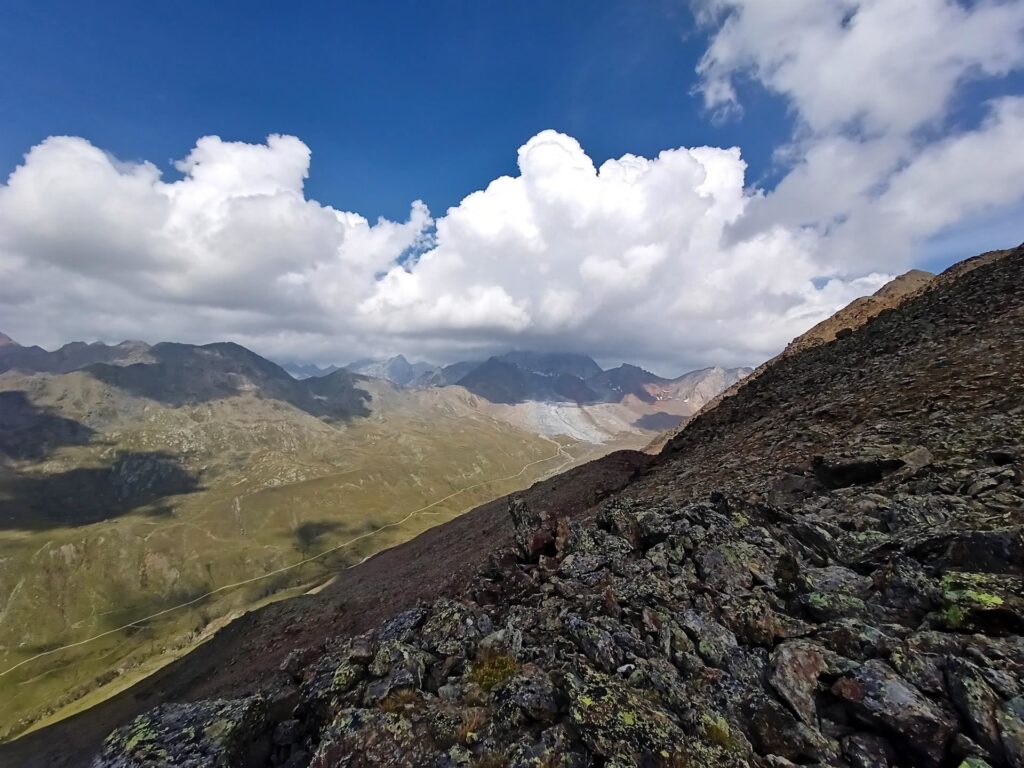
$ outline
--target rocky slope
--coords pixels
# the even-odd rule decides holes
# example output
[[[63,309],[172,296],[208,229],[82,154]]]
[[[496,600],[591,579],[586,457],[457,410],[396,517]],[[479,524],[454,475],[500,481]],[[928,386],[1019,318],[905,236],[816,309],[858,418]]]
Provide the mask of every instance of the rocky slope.
[[[932,273],[920,270],[912,270],[893,279],[872,295],[858,298],[835,314],[819,323],[792,341],[782,354],[787,355],[834,340],[840,333],[857,328],[883,311],[897,307],[908,298],[926,289],[935,277]]]
[[[296,766],[791,766],[1024,766],[1024,347],[1024,248],[967,269],[954,269],[917,295],[839,338],[781,358],[736,393],[690,423],[656,459],[635,464],[643,473],[593,505],[555,494],[514,497],[507,503],[513,546],[496,532],[490,559],[464,578],[431,580],[431,572],[462,569],[460,534],[442,527],[431,531],[431,552],[409,589],[422,599],[411,605],[389,595],[380,602],[400,610],[384,620],[378,604],[369,623],[351,617],[345,629],[302,633],[334,599],[344,611],[344,592],[323,597],[314,613],[295,603],[286,625],[254,619],[245,646],[224,641],[221,660],[244,658],[253,669],[217,686],[178,686],[182,696],[127,722],[106,740],[94,767],[157,765]],[[280,671],[267,675],[253,648],[273,648]]]
[[[885,311],[897,308],[905,301],[939,284],[932,273],[921,270],[911,270],[892,280],[870,296],[860,297],[791,341],[781,353],[762,364],[740,380],[722,389],[701,406],[700,412],[715,408],[723,400],[733,395],[776,363],[789,356],[816,346],[830,342],[859,328],[867,322]],[[997,258],[1010,251],[997,251],[962,261],[945,272],[942,280],[947,281],[991,258]],[[659,451],[674,437],[679,429],[668,429],[648,446],[648,450]]]

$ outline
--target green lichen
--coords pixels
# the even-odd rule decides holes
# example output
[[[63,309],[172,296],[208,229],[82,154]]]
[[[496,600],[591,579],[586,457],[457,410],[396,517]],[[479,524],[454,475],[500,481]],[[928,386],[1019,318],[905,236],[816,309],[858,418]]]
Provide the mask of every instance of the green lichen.
[[[230,733],[234,729],[235,724],[222,718],[217,718],[204,728],[204,732],[206,737],[212,741],[220,741],[225,735]]]
[[[940,584],[947,600],[952,603],[965,603],[984,608],[994,608],[1004,605],[1004,599],[1000,596],[991,592],[991,587],[997,583],[990,574],[963,572],[950,572],[943,575]]]
[[[840,593],[827,593],[815,591],[808,593],[804,599],[807,607],[819,620],[827,620],[839,617],[855,615],[863,612],[866,607],[862,599],[853,596]]]
[[[344,694],[352,690],[364,676],[365,670],[364,666],[345,661],[339,665],[336,670],[332,680],[331,687],[332,692],[339,695]]]
[[[123,744],[123,748],[125,752],[132,752],[140,746],[148,742],[156,741],[159,737],[159,733],[151,721],[147,718],[143,717],[138,719],[132,724]],[[112,738],[117,738],[116,732]]]
[[[827,609],[829,602],[826,594],[819,592],[813,592],[808,595],[807,600],[812,607],[819,609]]]
[[[720,715],[710,715],[706,714],[702,716],[702,728],[703,736],[710,742],[719,746],[726,747],[731,743],[731,733],[729,725],[725,718]]]

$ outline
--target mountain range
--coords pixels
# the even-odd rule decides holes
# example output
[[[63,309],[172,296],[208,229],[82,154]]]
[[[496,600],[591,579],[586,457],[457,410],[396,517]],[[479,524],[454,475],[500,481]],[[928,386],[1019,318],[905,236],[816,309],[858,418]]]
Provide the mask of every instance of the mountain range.
[[[672,381],[629,367],[604,372],[587,356],[520,353],[437,369],[400,359],[295,374],[236,343],[71,343],[53,351],[20,345],[4,335],[0,359],[0,669],[26,664],[0,680],[0,738],[75,710],[80,701],[126,684],[200,641],[234,613],[322,582],[340,569],[492,498],[619,448],[641,448],[668,424],[676,424],[743,372],[700,372]],[[70,643],[71,655],[32,661],[39,654]],[[493,374],[496,365],[511,371],[506,383]],[[241,582],[247,586],[221,593],[220,587]],[[186,608],[163,615],[165,607],[186,603]]]
[[[509,406],[533,404],[529,411],[535,412],[539,404],[568,404],[578,406],[605,404],[625,404],[638,410],[629,427],[640,430],[661,431],[679,426],[685,419],[718,393],[742,380],[753,369],[713,367],[690,372],[671,380],[629,363],[605,371],[589,355],[514,351],[482,360],[460,361],[440,368],[425,362],[410,363],[402,354],[382,360],[362,360],[345,366],[345,370],[390,381],[398,386],[416,388],[459,386],[491,404]],[[285,365],[286,370],[298,376],[325,375],[328,369]],[[533,418],[534,427],[540,429],[538,419]],[[512,416],[513,421],[522,422],[522,418]]]
[[[115,344],[72,342],[50,352],[38,346],[23,347],[5,335],[0,348],[0,371],[61,374],[81,370],[116,387],[172,404],[183,404],[231,394],[246,388],[293,404],[312,414],[344,418],[362,409],[353,383],[361,377],[383,380],[408,390],[458,386],[492,405],[529,407],[491,410],[491,414],[546,435],[561,433],[592,442],[604,442],[629,433],[658,432],[680,425],[714,395],[750,374],[751,368],[707,368],[669,380],[629,363],[604,371],[591,357],[582,354],[516,351],[478,361],[463,361],[442,367],[423,362],[410,363],[402,354],[382,360],[361,360],[342,367],[289,363],[279,366],[234,343],[217,343],[200,346],[165,342],[151,346],[137,340]],[[566,406],[596,406],[601,404],[622,406],[614,412],[598,409],[578,413],[569,408],[570,419],[565,417]],[[544,412],[549,405],[558,413]]]
[[[344,366],[350,372],[387,380],[401,387],[433,387],[458,385],[493,403],[512,404],[534,401],[587,403],[618,402],[631,395],[650,404],[662,399],[682,382],[690,382],[700,377],[701,371],[690,372],[674,379],[666,379],[634,365],[625,364],[605,371],[590,356],[573,353],[546,353],[527,351],[514,351],[482,360],[461,361],[445,366],[437,366],[421,361],[411,363],[401,354],[386,359],[363,359]],[[297,378],[327,375],[338,370],[337,366],[320,367],[310,364],[284,363],[282,367]],[[740,378],[752,369],[728,369]]]

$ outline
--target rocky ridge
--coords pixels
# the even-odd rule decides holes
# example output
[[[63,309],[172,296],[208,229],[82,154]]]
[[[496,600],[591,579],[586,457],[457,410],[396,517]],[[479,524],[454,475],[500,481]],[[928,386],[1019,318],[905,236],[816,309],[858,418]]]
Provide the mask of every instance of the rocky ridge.
[[[294,685],[266,692],[257,683],[237,698],[162,705],[110,735],[93,767],[163,766],[776,766],[807,765],[879,768],[890,766],[1024,766],[1024,354],[1024,248],[967,270],[961,270],[836,340],[784,357],[677,435],[640,478],[575,519],[513,497],[507,507],[516,531],[514,547],[496,552],[465,589],[401,612],[360,636],[326,638],[323,645],[296,647],[281,666]]]
[[[912,270],[895,278],[871,295],[858,298],[830,317],[819,323],[792,341],[784,350],[783,355],[790,355],[807,348],[832,341],[841,333],[849,332],[886,310],[896,308],[907,299],[927,288],[936,276],[931,273],[920,270]]]

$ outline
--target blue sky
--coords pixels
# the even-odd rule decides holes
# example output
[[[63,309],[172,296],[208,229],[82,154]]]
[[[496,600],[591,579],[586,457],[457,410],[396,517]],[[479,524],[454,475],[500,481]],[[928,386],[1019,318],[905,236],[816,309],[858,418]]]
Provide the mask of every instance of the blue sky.
[[[235,340],[271,356],[324,363],[401,352],[442,362],[514,348],[564,349],[639,362],[666,372],[711,364],[757,364],[821,318],[911,266],[939,271],[958,259],[1024,241],[1024,0],[586,0],[331,2],[9,2],[0,33],[0,328],[22,342],[52,346],[72,339]]]
[[[515,148],[543,129],[553,128],[575,136],[597,162],[631,152],[651,157],[663,149],[687,145],[742,146],[754,178],[769,171],[772,149],[787,139],[792,125],[781,102],[753,91],[745,119],[714,126],[693,93],[694,68],[708,41],[682,3],[597,0],[498,2],[302,2],[288,9],[270,2],[46,2],[17,0],[5,4],[5,22],[0,29],[0,111],[0,168],[9,173],[29,148],[51,134],[79,135],[125,159],[149,159],[173,176],[169,161],[184,156],[199,135],[216,134],[230,140],[259,141],[272,132],[299,135],[315,157],[307,189],[313,198],[370,216],[400,217],[417,197],[439,213],[499,175],[515,172]]]

